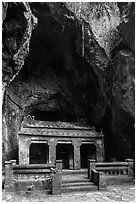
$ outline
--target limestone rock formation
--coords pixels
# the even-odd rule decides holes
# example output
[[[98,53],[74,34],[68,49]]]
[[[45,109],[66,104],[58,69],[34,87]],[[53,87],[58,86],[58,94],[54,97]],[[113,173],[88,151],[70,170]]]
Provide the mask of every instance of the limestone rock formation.
[[[16,76],[19,72],[22,67],[23,67],[25,58],[27,55],[29,51],[29,47],[32,31],[37,22],[37,20],[32,13],[29,5],[27,2],[17,3],[9,3],[3,2],[3,30],[2,34],[3,36],[2,57],[3,67],[2,65],[3,77],[3,93],[4,95],[5,88],[9,85],[11,81],[13,81]]]
[[[76,121],[80,118],[85,118],[90,125],[94,125],[97,131],[103,130],[105,137],[105,142],[106,160],[112,157],[116,157],[121,160],[125,158],[134,156],[134,80],[134,7],[134,3],[74,3],[41,2],[37,3],[3,3],[3,85],[4,89],[3,108],[3,150],[5,157],[15,158],[17,155],[17,133],[20,128],[21,122],[26,115],[31,114],[38,118],[51,119],[63,121]]]

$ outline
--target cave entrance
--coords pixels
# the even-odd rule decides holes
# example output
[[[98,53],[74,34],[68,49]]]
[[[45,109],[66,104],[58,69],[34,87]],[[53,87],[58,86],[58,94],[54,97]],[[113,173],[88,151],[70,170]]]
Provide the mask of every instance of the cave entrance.
[[[80,152],[81,164],[81,168],[87,168],[88,166],[88,159],[96,159],[96,146],[93,144],[82,144],[80,147]]]
[[[57,144],[56,149],[56,159],[58,160],[62,160],[62,168],[65,169],[74,169],[74,148],[72,144]]]
[[[47,144],[43,143],[32,143],[30,146],[30,155],[29,153],[30,157],[30,164],[44,164],[49,162],[49,146]]]

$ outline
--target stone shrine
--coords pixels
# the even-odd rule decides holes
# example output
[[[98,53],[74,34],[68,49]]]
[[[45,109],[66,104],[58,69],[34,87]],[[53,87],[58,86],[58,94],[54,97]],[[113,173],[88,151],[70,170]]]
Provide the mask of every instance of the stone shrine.
[[[93,128],[87,125],[83,125],[78,123],[64,122],[38,121],[30,118],[23,121],[20,131],[18,132],[19,146],[19,164],[36,164],[53,163],[57,160],[62,160],[62,169],[76,169],[87,168],[88,159],[94,159],[98,162],[104,161],[104,134],[96,132]]]

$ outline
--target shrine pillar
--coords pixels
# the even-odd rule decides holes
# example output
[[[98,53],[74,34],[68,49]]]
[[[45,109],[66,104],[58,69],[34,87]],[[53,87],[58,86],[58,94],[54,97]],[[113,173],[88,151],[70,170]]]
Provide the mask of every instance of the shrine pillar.
[[[80,152],[81,140],[75,139],[73,140],[74,152],[74,170],[77,169],[81,169],[81,167],[80,160],[81,162],[80,156]]]
[[[28,137],[24,136],[22,136],[20,137],[19,135],[19,164],[29,164],[29,149],[31,142],[30,138],[29,140]]]
[[[53,138],[52,138],[48,140],[49,150],[49,163],[54,163],[56,159],[56,147],[57,143],[55,139]]]
[[[95,142],[96,150],[96,158],[97,162],[103,162],[105,158],[104,151],[104,140],[103,139],[99,139]]]

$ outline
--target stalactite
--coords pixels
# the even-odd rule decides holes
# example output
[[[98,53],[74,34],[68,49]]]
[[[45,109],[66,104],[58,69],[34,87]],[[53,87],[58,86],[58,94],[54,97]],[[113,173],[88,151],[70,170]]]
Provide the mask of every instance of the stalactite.
[[[84,20],[82,20],[82,57],[84,57]]]

